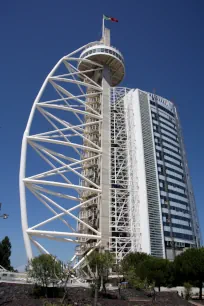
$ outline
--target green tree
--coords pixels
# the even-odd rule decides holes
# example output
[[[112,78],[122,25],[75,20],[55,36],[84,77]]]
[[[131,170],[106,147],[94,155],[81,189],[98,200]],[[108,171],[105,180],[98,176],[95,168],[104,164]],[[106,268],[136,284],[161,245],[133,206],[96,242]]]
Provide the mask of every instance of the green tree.
[[[192,294],[192,285],[190,283],[186,282],[184,283],[185,293],[185,299],[188,300],[191,298]]]
[[[64,295],[62,300],[62,304],[64,303],[66,298],[67,298],[68,294],[68,286],[67,286],[69,279],[75,276],[76,272],[72,267],[71,262],[69,263],[65,264],[67,265],[62,264],[62,268],[60,272],[57,277],[61,282],[64,286]]]
[[[36,280],[36,282],[45,288],[45,293],[47,297],[47,288],[49,284],[54,283],[57,281],[55,280],[61,279],[63,273],[63,267],[60,261],[57,260],[54,256],[47,254],[43,254],[36,257],[29,262],[28,265],[26,269],[28,273],[28,276]]]
[[[86,265],[84,269],[84,272],[89,275],[92,279],[94,283],[94,290],[95,294],[94,299],[94,305],[97,305],[98,291],[100,287],[106,292],[106,289],[105,284],[107,283],[109,274],[115,263],[115,258],[113,254],[108,251],[100,250],[100,252],[96,250],[93,252],[88,256],[87,257],[86,261]]]
[[[127,279],[131,286],[132,286],[138,289],[144,288],[146,286],[146,282],[145,278],[141,279],[140,275],[139,277],[139,272],[138,270],[142,262],[146,261],[150,256],[145,253],[141,253],[137,252],[138,253],[130,253],[124,257],[124,258],[121,263],[121,269],[122,273],[126,279]]]
[[[6,269],[12,271],[14,271],[13,266],[12,268],[10,260],[11,252],[11,244],[10,240],[8,236],[6,236],[0,243],[0,265],[2,266]]]
[[[200,292],[199,294],[199,298],[202,299],[202,285],[204,281],[204,247],[196,249],[197,248],[191,248],[187,250],[175,258],[174,263],[175,268],[175,272],[177,276],[177,282],[188,282],[195,285],[199,287]]]
[[[139,264],[137,273],[139,277],[143,280],[147,280],[149,284],[155,283],[155,286],[158,287],[159,291],[161,286],[165,286],[169,285],[169,281],[171,278],[171,274],[170,276],[171,271],[170,267],[170,263],[168,260],[160,258],[150,257],[145,260]]]
[[[136,268],[137,265],[145,260],[149,258],[149,255],[145,254],[147,253],[142,253],[138,252],[136,253],[130,253],[124,257],[124,258],[121,263],[121,266],[124,274],[125,273],[130,269],[130,267]]]

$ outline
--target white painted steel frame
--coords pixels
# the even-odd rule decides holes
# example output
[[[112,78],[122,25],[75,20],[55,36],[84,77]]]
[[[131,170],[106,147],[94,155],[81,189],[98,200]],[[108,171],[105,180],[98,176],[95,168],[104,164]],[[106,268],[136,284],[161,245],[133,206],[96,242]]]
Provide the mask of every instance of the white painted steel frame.
[[[119,87],[111,89],[111,192],[110,215],[110,232],[112,233],[110,239],[110,250],[115,253],[117,261],[119,261],[130,252],[135,251],[140,251],[139,241],[140,241],[139,213],[138,208],[138,197],[137,190],[138,186],[136,181],[133,177],[132,172],[136,170],[135,164],[132,163],[131,156],[136,152],[131,152],[129,151],[135,148],[131,142],[132,140],[131,135],[134,122],[131,116],[131,111],[128,107],[127,99],[131,96],[128,93],[130,89]]]
[[[39,242],[35,241],[33,237],[44,238],[52,240],[77,243],[84,242],[90,238],[96,239],[99,246],[100,243],[101,233],[77,216],[73,212],[101,196],[101,187],[83,175],[83,165],[88,161],[101,157],[102,148],[86,137],[84,131],[87,126],[100,123],[102,119],[102,115],[86,104],[86,100],[97,95],[97,96],[102,97],[102,88],[95,82],[77,69],[80,58],[80,52],[94,43],[90,43],[61,58],[48,75],[45,80],[34,102],[23,137],[22,144],[19,181],[20,189],[20,198],[22,227],[25,246],[28,259],[30,260],[33,256],[32,252],[31,241],[42,253],[49,253]],[[26,188],[31,191],[34,196],[52,212],[54,216],[29,227],[28,222],[26,199]],[[29,144],[34,150],[49,166],[50,170],[33,175],[29,177],[26,176],[27,154],[27,148]],[[32,122],[37,111],[50,123],[54,130],[31,135],[30,133]],[[57,219],[61,220],[70,230],[66,232],[41,230],[38,228],[49,223]],[[80,233],[71,226],[64,218],[67,215],[89,229],[92,233],[86,234]],[[71,113],[78,120],[78,124],[73,124],[57,115],[50,112],[54,110]],[[43,94],[50,83],[59,96],[58,99],[43,100]],[[57,151],[58,146],[70,147],[77,153],[78,158],[64,155]],[[64,209],[60,204],[60,198],[81,202],[68,209]],[[72,184],[66,174],[71,172],[78,176],[79,184]],[[65,66],[68,72],[62,75],[56,75],[56,71],[62,66]],[[71,84],[76,86],[80,93],[76,95],[75,90],[72,92],[67,89],[67,84]],[[88,192],[93,198],[84,201],[80,196],[84,192]],[[91,71],[102,71],[102,66],[94,62],[95,68]],[[54,186],[66,191],[68,193],[54,191],[49,188]],[[60,182],[54,181],[54,177],[57,173],[65,182]],[[83,157],[86,151],[93,152],[93,156],[88,158]],[[76,136],[81,137],[82,143],[75,143],[73,139]],[[69,194],[69,190],[74,190],[78,193],[78,197]],[[95,120],[88,123],[83,118],[88,116]],[[53,150],[45,145],[50,144],[56,145],[56,150]],[[82,186],[81,181],[87,181],[90,187]],[[59,199],[55,202],[50,196],[54,196]],[[57,208],[62,213],[59,213],[53,208]],[[90,64],[90,60],[82,60]],[[73,101],[76,101],[76,105],[73,105]],[[63,127],[59,129],[59,124]],[[56,162],[60,166],[55,166]]]
[[[97,227],[92,225],[88,219],[91,213],[90,206],[97,205],[96,212],[100,214],[100,210],[102,190],[100,179],[98,183],[92,178],[92,172],[100,174],[103,148],[100,141],[103,116],[100,105],[102,102],[103,88],[85,74],[91,71],[94,72],[97,80],[98,73],[102,73],[103,67],[95,62],[95,69],[88,69],[82,72],[78,70],[78,65],[81,59],[79,54],[94,43],[90,43],[62,58],[47,76],[34,102],[23,137],[20,168],[20,197],[22,226],[25,245],[28,259],[33,257],[31,243],[42,253],[50,252],[34,238],[42,238],[62,242],[78,243],[73,260],[76,269],[85,260],[85,254],[89,254],[101,244],[102,235]],[[111,111],[110,127],[111,135],[111,145],[118,143],[118,148],[110,148],[111,159],[110,184],[111,199],[109,208],[110,216],[109,226],[110,230],[109,249],[114,252],[118,262],[131,251],[139,250],[138,241],[138,211],[134,205],[136,195],[131,170],[132,166],[128,152],[131,139],[127,130],[131,131],[131,125],[128,118],[125,100],[129,90],[125,88],[111,88]],[[29,227],[28,222],[26,196],[26,188],[30,191],[40,203],[52,212],[53,216]],[[27,151],[28,144],[51,169],[26,177],[26,166],[28,162]],[[41,114],[43,119],[47,121],[53,129],[34,134],[29,133],[36,113]],[[68,231],[41,230],[40,227],[51,223],[56,220],[60,220],[68,227]],[[43,96],[49,84],[50,84],[59,97],[44,100]],[[58,151],[59,147],[72,148],[77,155],[77,158],[69,154],[65,155]],[[60,198],[75,202],[70,209],[64,209],[60,203]],[[59,116],[59,112],[68,113],[76,119],[77,123],[73,124],[69,116],[65,119]],[[73,184],[69,177],[70,172],[78,177],[78,184]],[[77,222],[76,229],[64,218],[68,216]],[[57,74],[58,69],[62,66],[68,71],[63,74]],[[93,164],[97,164],[97,170],[90,172],[89,167]],[[60,176],[62,181],[55,181],[56,174]],[[74,137],[79,137],[82,143],[74,141]],[[95,100],[100,106],[92,107]],[[72,190],[76,191],[79,196],[73,196]],[[61,192],[55,192],[54,188],[61,188]],[[94,63],[87,59],[82,59],[88,63]],[[51,149],[49,145],[55,145],[55,149]],[[74,84],[78,91],[72,88]],[[71,85],[69,90],[66,85]],[[58,200],[53,200],[54,196]],[[94,137],[94,128],[96,132]]]

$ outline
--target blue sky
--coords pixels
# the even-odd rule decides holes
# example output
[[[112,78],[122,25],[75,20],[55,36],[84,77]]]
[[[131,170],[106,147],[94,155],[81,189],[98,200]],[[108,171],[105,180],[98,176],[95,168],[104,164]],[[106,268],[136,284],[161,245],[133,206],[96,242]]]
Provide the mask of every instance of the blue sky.
[[[0,122],[0,141],[1,145],[0,160],[0,200],[3,204],[2,212],[9,213],[9,220],[0,220],[0,240],[7,234],[10,238],[13,246],[12,263],[16,268],[26,263],[26,259],[21,230],[19,202],[18,181],[21,140],[33,101],[46,75],[60,58],[84,44],[99,39],[101,34],[102,13],[119,19],[119,24],[107,22],[107,26],[111,27],[112,43],[124,54],[126,65],[126,76],[122,85],[128,87],[139,88],[150,92],[155,89],[156,93],[175,102],[178,107],[184,134],[187,153],[198,209],[201,222],[204,214],[203,197],[204,150],[203,133],[203,121],[204,105],[203,101],[204,41],[204,0],[165,0],[131,0],[127,1],[115,0],[91,1],[39,0],[31,1],[1,1],[0,8],[0,37],[1,41],[0,54],[1,101]],[[201,224],[202,234],[204,231],[204,225]],[[70,249],[66,251],[69,257]]]

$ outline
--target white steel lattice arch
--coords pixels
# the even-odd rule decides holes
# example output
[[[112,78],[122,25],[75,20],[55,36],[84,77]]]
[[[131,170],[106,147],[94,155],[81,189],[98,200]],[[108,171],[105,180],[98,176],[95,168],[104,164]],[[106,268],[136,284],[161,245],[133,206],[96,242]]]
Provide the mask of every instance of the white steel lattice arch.
[[[84,131],[87,126],[93,125],[101,126],[102,116],[100,112],[90,106],[86,102],[97,96],[97,99],[101,99],[102,93],[102,87],[84,74],[89,71],[79,72],[78,65],[81,60],[80,53],[86,48],[94,43],[90,43],[62,58],[59,61],[47,76],[33,104],[26,128],[23,136],[20,167],[20,194],[21,216],[23,235],[28,259],[32,258],[32,250],[31,243],[37,247],[40,252],[45,253],[50,253],[37,239],[41,238],[51,240],[77,243],[84,242],[88,239],[94,239],[97,247],[100,244],[101,234],[98,230],[78,217],[78,210],[88,204],[92,201],[96,200],[100,203],[101,191],[101,186],[85,176],[83,172],[84,164],[88,161],[97,159],[100,163],[102,150],[100,144],[98,145],[86,137]],[[33,194],[40,205],[44,205],[53,215],[53,216],[33,225],[28,224],[26,196],[26,190],[28,190]],[[44,161],[49,168],[47,171],[38,171],[27,177],[26,166],[29,161],[27,157],[27,151],[29,146],[33,149],[36,154]],[[32,123],[37,113],[41,115],[41,119],[46,120],[52,129],[44,130],[35,134],[31,132]],[[54,220],[60,220],[67,227],[67,231],[59,231],[40,229],[42,226],[51,225]],[[77,224],[81,224],[88,229],[88,234],[81,233],[75,229],[69,221],[69,218],[73,219]],[[48,86],[51,87],[57,98],[45,98],[45,93]],[[103,66],[92,62],[94,68],[90,70],[96,73],[101,72]],[[69,209],[64,208],[60,203],[60,199],[65,199],[71,203]],[[90,196],[85,200],[81,198],[82,193],[86,193]],[[60,148],[72,150],[65,155]],[[67,71],[62,74],[58,74],[62,66]],[[70,178],[70,173],[78,179],[73,182]],[[90,121],[83,120],[87,116],[93,119]],[[92,152],[87,159],[85,152]],[[91,60],[83,59],[84,62],[91,63]],[[87,182],[89,187],[86,185],[81,182]],[[69,114],[66,118],[65,113]],[[69,118],[74,117],[74,120]]]

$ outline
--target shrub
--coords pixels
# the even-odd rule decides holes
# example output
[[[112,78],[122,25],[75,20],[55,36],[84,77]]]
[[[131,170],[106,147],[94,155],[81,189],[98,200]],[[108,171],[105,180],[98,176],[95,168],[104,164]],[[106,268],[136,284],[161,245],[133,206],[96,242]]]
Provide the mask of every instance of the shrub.
[[[192,285],[190,283],[186,282],[184,284],[185,291],[184,292],[186,301],[187,300],[189,300],[191,298],[192,294]]]

